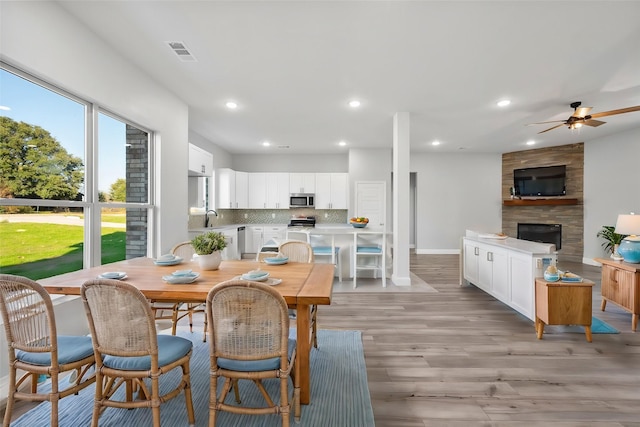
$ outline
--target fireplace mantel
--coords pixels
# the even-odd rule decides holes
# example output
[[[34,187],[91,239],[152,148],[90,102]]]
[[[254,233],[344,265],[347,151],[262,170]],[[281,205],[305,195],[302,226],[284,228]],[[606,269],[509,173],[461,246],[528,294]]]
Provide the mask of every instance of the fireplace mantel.
[[[531,206],[554,205],[578,205],[578,198],[564,198],[560,199],[540,198],[537,199],[507,199],[503,201],[503,206]]]

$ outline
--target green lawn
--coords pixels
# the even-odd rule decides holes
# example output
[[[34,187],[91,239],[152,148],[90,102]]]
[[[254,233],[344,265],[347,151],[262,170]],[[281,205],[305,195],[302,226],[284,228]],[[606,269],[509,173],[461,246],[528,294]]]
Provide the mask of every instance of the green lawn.
[[[6,274],[13,274],[25,276],[35,280],[81,269],[83,265],[82,260],[84,227],[50,224],[28,223],[0,223],[0,272]],[[125,245],[126,233],[123,229],[109,228],[102,228],[102,264],[125,259]]]

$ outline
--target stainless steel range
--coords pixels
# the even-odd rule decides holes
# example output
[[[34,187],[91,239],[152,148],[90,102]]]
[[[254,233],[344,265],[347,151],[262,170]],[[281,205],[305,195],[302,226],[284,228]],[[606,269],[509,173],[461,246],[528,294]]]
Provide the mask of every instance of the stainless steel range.
[[[316,220],[315,216],[310,216],[306,217],[292,217],[289,222],[288,227],[315,227],[316,221]]]

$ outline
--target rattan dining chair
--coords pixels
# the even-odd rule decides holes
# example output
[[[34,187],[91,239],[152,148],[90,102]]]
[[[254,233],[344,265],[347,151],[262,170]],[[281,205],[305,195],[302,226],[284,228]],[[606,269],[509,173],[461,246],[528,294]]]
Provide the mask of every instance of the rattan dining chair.
[[[171,320],[172,330],[172,335],[176,335],[178,322],[188,316],[190,331],[193,332],[193,315],[196,313],[204,313],[205,309],[205,305],[201,303],[165,302],[152,300],[150,303],[156,320]],[[191,260],[195,254],[195,250],[190,241],[186,241],[177,244],[171,249],[170,253],[186,260]],[[206,341],[206,320],[205,318],[203,340]]]
[[[58,427],[58,403],[61,398],[77,393],[95,381],[95,374],[91,370],[94,363],[94,355],[90,336],[69,336],[57,334],[54,310],[50,295],[37,283],[27,278],[13,275],[0,275],[0,308],[5,329],[8,350],[9,372],[8,393],[3,425],[9,427],[16,400],[32,401],[49,401],[51,405],[50,426]],[[43,375],[51,376],[50,390],[38,393],[38,378]],[[70,373],[68,387],[60,389],[61,374]],[[24,390],[27,380],[30,380],[30,392]],[[22,374],[17,380],[18,370]]]
[[[289,338],[289,321],[287,304],[283,297],[273,288],[262,283],[240,280],[231,280],[216,285],[208,293],[206,304],[209,324],[210,374],[209,427],[215,427],[218,411],[226,411],[239,414],[281,414],[283,427],[289,427],[292,409],[296,422],[300,420],[300,390],[295,338]],[[241,406],[238,384],[240,380],[252,380],[265,400],[267,407]],[[275,403],[261,382],[266,379],[279,379],[280,392]],[[236,404],[226,402],[227,396],[233,387]],[[218,377],[224,378],[224,385],[218,394]],[[293,393],[289,388],[289,376],[293,382]]]
[[[310,243],[294,240],[284,242],[280,245],[279,250],[284,256],[288,257],[290,262],[313,263],[315,259],[313,249]],[[317,338],[317,317],[318,305],[311,305],[310,321],[311,333],[311,341],[314,347],[318,349]]]
[[[184,338],[170,335],[157,335],[153,313],[144,295],[132,285],[117,280],[97,279],[85,282],[81,288],[81,296],[89,323],[96,363],[96,388],[92,419],[92,427],[97,427],[100,414],[108,407],[133,409],[138,408],[152,408],[153,427],[160,427],[160,405],[184,391],[188,421],[193,425],[195,421],[191,390],[190,371],[190,360],[192,352],[192,342]],[[179,367],[182,371],[181,379],[173,390],[160,395],[159,376]],[[124,385],[124,394],[115,393]],[[138,391],[138,398],[134,399],[133,391]],[[146,386],[145,380],[150,381],[151,387]]]

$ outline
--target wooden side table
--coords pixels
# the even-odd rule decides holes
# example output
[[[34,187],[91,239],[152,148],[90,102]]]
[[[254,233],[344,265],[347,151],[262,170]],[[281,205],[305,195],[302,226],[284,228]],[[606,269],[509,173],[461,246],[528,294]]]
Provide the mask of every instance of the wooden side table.
[[[611,301],[632,314],[632,331],[636,331],[640,312],[640,264],[634,264],[608,259],[596,258],[595,261],[602,263],[601,290],[602,295],[601,310],[604,311],[607,301]]]
[[[535,283],[536,312],[535,321],[535,326],[538,339],[542,339],[545,325],[580,325],[584,327],[587,341],[592,342],[591,324],[592,320],[592,292],[593,282],[586,280],[579,282],[549,282],[541,278],[536,278]]]

